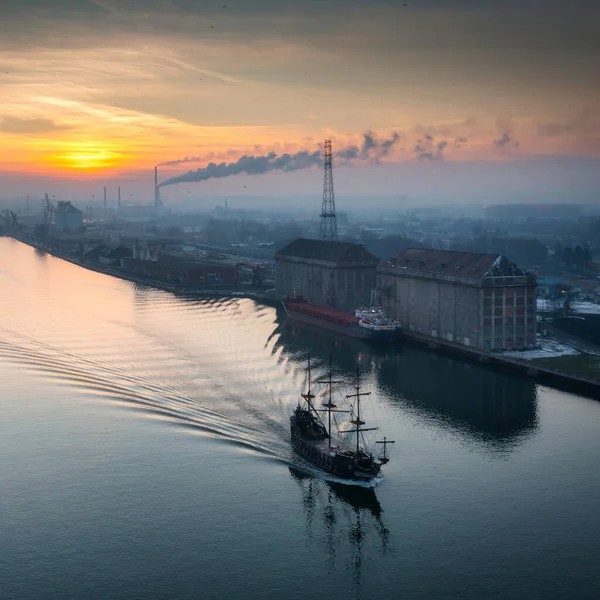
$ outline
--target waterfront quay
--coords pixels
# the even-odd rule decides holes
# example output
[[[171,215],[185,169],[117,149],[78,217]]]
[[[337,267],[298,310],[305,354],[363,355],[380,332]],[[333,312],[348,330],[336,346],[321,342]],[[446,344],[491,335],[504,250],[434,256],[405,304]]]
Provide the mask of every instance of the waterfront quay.
[[[181,258],[173,257],[151,260],[134,247],[130,255],[124,247],[127,257],[109,258],[115,249],[108,248],[96,240],[89,243],[93,248],[85,252],[69,238],[61,242],[55,239],[50,243],[42,243],[30,237],[13,235],[14,238],[39,250],[88,269],[179,295],[221,297],[246,297],[281,310],[280,303],[282,295],[278,289],[252,286],[252,281],[239,279],[239,271],[235,257],[224,257],[215,262],[203,262],[191,263]],[[494,368],[512,371],[545,384],[600,400],[600,379],[535,363],[499,352],[454,341],[451,335],[445,337],[436,337],[404,327],[401,339],[395,343],[411,342],[425,347],[432,352],[450,353],[469,361],[476,361]],[[318,255],[313,266],[306,257],[302,257],[302,268],[320,268],[332,270],[338,268],[335,263],[325,263]],[[286,265],[282,268],[278,261],[277,282],[284,281],[290,286],[290,274],[282,274]],[[385,264],[380,276],[389,282],[389,267]],[[206,275],[217,271],[223,274],[210,281],[206,281]],[[506,312],[506,288],[501,288],[503,307]],[[309,281],[315,281],[315,270],[309,270]],[[519,285],[523,276],[522,272],[516,271]],[[532,279],[526,280],[527,289],[531,289]],[[399,285],[406,286],[405,279],[399,278]],[[145,270],[140,269],[139,264],[150,266]],[[189,277],[195,269],[199,274]],[[529,314],[534,309],[529,302]],[[133,259],[134,253],[143,257]],[[319,294],[323,294],[322,288],[317,288]],[[510,324],[517,322],[515,316]],[[286,254],[286,263],[291,262]],[[306,255],[306,244],[302,250]],[[96,254],[93,249],[101,249]]]

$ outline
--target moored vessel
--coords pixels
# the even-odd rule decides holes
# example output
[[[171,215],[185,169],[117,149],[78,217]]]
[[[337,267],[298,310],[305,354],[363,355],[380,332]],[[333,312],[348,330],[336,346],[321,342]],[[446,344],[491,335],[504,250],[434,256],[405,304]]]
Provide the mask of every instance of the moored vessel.
[[[369,307],[362,307],[355,309],[355,315],[358,319],[358,324],[362,329],[370,333],[371,337],[383,339],[395,339],[401,332],[401,324],[397,321],[388,318],[385,314],[383,308],[379,303],[376,290],[371,290],[371,302]]]
[[[389,462],[387,445],[395,442],[383,438],[374,443],[383,446],[380,455],[376,457],[366,446],[363,433],[371,431],[377,431],[378,427],[366,427],[361,414],[361,398],[371,392],[360,392],[360,373],[357,369],[355,393],[347,395],[345,399],[350,401],[350,408],[341,410],[333,401],[333,385],[341,382],[333,380],[330,358],[328,377],[318,382],[327,385],[326,401],[319,410],[315,407],[316,396],[312,393],[311,380],[311,366],[309,357],[307,373],[307,391],[301,394],[303,402],[299,401],[290,418],[291,441],[296,452],[319,468],[337,477],[362,483],[367,482],[376,482],[381,476],[381,468]],[[332,434],[332,428],[335,423],[334,415],[338,413],[349,413],[350,419],[348,423],[351,427],[339,430],[336,436]],[[319,413],[327,413],[327,426],[323,421]]]
[[[300,295],[293,298],[285,298],[282,303],[288,317],[295,320],[314,326],[331,330],[341,334],[361,339],[377,341],[389,341],[397,339],[401,333],[401,325],[397,322],[386,318],[380,306],[372,306],[368,308],[357,308],[353,314],[330,307],[314,304],[309,302]]]

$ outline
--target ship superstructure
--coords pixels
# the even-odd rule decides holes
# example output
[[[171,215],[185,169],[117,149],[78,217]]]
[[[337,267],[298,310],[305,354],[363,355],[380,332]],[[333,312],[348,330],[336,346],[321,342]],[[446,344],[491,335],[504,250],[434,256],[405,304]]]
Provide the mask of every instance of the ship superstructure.
[[[371,302],[369,307],[362,307],[355,309],[355,315],[358,319],[358,325],[366,330],[376,333],[389,334],[399,333],[402,327],[400,322],[390,319],[386,316],[382,307],[379,303],[376,290],[372,290],[371,295]]]

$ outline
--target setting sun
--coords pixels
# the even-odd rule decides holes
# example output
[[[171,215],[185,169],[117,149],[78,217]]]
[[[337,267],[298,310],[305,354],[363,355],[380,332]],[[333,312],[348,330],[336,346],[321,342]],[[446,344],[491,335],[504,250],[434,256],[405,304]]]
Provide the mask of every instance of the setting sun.
[[[75,150],[59,155],[52,156],[52,162],[58,166],[74,169],[89,170],[99,169],[113,167],[125,157],[122,154],[92,147],[90,148],[83,148],[80,150]]]

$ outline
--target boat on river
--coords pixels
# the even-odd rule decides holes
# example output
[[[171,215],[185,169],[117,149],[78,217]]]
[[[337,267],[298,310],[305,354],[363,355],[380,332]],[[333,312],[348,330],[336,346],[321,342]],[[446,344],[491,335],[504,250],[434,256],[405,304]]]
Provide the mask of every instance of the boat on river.
[[[349,403],[348,409],[340,409],[333,401],[333,386],[342,382],[333,380],[330,357],[328,376],[324,379],[317,382],[326,385],[325,401],[320,409],[316,407],[316,397],[312,390],[310,357],[307,371],[308,389],[300,395],[303,401],[299,401],[290,418],[291,439],[294,450],[305,459],[321,469],[337,477],[362,483],[375,482],[382,477],[381,468],[389,462],[387,446],[395,442],[385,439],[374,442],[382,448],[380,455],[375,456],[372,449],[367,448],[364,437],[365,432],[377,431],[378,427],[365,427],[366,423],[361,413],[361,398],[370,395],[370,392],[361,392],[360,381],[360,372],[357,368],[355,387],[355,393],[344,396]],[[334,435],[331,430],[336,423],[335,415],[339,413],[349,413],[350,419]],[[327,417],[327,426],[320,415],[324,413]]]
[[[356,308],[353,314],[335,308],[311,303],[301,296],[296,296],[292,298],[285,298],[282,303],[287,315],[291,319],[353,337],[373,341],[392,341],[398,339],[402,332],[401,324],[386,317],[382,307],[372,302],[370,307]]]

